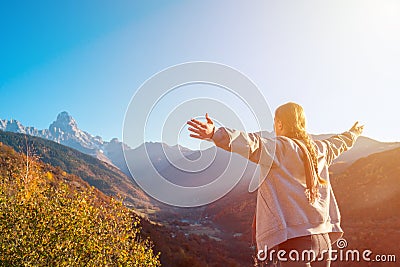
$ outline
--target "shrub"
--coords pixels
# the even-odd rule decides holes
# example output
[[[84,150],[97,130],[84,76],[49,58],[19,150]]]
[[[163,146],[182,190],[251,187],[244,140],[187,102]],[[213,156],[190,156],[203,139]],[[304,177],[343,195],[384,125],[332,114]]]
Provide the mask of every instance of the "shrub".
[[[123,205],[121,200],[106,197],[76,177],[67,174],[63,171],[41,163],[34,159],[18,153],[7,146],[0,144],[0,266],[142,266],[151,267],[160,265],[158,255],[154,255],[150,240],[140,238],[140,224],[139,219],[134,212]]]

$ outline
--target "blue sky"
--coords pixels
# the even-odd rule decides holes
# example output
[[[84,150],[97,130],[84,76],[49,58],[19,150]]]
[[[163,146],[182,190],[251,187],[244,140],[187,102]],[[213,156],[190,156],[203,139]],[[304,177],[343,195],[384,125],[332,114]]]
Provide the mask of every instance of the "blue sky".
[[[365,135],[383,141],[400,141],[399,129],[400,119],[398,115],[400,78],[400,1],[343,0],[327,1],[310,0],[294,1],[188,1],[1,1],[0,6],[0,94],[1,100],[0,119],[19,119],[24,124],[46,129],[59,112],[66,110],[76,119],[80,128],[108,140],[114,137],[121,138],[123,119],[131,97],[144,81],[156,73],[172,65],[190,61],[215,61],[238,69],[254,81],[266,97],[272,109],[288,101],[295,101],[303,105],[307,114],[309,131],[313,133],[339,132],[348,129],[356,119],[366,124]],[[162,122],[161,115],[169,113],[174,101],[170,101],[156,109],[160,116],[154,116],[153,125]],[[199,88],[189,87],[180,96],[182,100],[192,97]],[[246,112],[239,107],[237,111],[245,121]],[[148,139],[156,141],[157,135],[149,134]],[[204,90],[211,98],[213,90]],[[217,119],[219,114],[210,114]]]

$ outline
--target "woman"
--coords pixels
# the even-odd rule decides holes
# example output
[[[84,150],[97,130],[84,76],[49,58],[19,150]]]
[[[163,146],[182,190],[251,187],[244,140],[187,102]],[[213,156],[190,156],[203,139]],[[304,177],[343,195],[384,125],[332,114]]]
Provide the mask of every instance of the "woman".
[[[212,120],[206,115],[206,123],[193,119],[188,122],[191,137],[206,140],[211,140],[219,147],[225,150],[237,153],[260,165],[262,174],[263,169],[271,167],[269,171],[264,170],[267,176],[258,189],[256,215],[256,239],[258,250],[257,256],[261,264],[272,266],[312,266],[330,266],[330,259],[328,251],[336,240],[342,236],[343,232],[340,226],[340,216],[338,207],[330,184],[328,168],[339,155],[353,146],[357,138],[363,132],[363,127],[356,122],[350,130],[321,141],[313,141],[306,131],[306,120],[304,110],[300,105],[291,102],[276,108],[274,122],[275,140],[263,138],[256,134],[242,132],[223,127],[216,129]],[[272,151],[276,142],[275,155]]]

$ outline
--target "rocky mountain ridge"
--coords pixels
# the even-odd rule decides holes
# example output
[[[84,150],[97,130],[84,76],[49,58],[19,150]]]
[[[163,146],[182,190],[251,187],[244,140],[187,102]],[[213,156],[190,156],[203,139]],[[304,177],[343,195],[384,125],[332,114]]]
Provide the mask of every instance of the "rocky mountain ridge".
[[[122,156],[122,146],[124,146],[128,149],[130,148],[115,138],[109,141],[105,141],[99,136],[94,136],[87,132],[80,129],[74,118],[67,112],[64,111],[59,113],[55,121],[50,124],[48,129],[44,129],[40,130],[34,127],[26,126],[22,125],[19,121],[14,119],[8,120],[0,120],[0,130],[18,133],[22,133],[50,140],[75,149],[81,152],[92,156],[118,167],[108,155],[109,154],[114,155],[116,150],[120,153],[117,155]]]
[[[174,162],[180,161],[188,157],[195,157],[200,151],[194,151],[183,147],[179,145],[172,146],[159,142],[147,142],[138,147],[133,149],[126,144],[115,138],[109,141],[105,141],[99,136],[95,136],[79,128],[75,119],[67,112],[63,110],[57,117],[55,121],[50,124],[49,128],[40,130],[34,127],[22,125],[19,121],[14,119],[8,120],[4,120],[0,119],[0,130],[18,133],[22,133],[50,140],[75,149],[81,152],[92,156],[115,166],[128,175],[132,175],[129,170],[125,161],[123,150],[127,151],[127,155],[138,163],[144,160],[143,150],[148,155],[152,163],[159,171],[167,168],[169,173],[174,176],[173,170],[171,173],[171,166],[175,167]],[[371,154],[388,150],[400,147],[400,142],[381,142],[367,137],[361,136],[357,141],[354,148],[340,156],[331,168],[331,170],[337,173],[342,171],[352,163],[361,157],[365,157]],[[316,139],[324,139],[333,135],[331,134],[322,134],[318,135],[311,135]],[[272,133],[262,132],[268,136],[273,136]],[[144,164],[137,164],[139,169]],[[205,151],[205,155],[210,153]],[[212,147],[207,150],[212,150]],[[177,173],[177,176],[181,175]]]

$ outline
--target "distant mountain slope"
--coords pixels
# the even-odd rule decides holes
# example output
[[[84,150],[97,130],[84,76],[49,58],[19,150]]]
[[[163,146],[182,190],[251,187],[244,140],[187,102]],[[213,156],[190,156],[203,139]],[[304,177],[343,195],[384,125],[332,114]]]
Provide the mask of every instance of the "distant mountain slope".
[[[400,223],[400,148],[373,154],[357,161],[348,168],[342,173],[338,175],[334,175],[332,181],[333,186],[341,187],[337,194],[341,204],[348,206],[343,215],[350,215],[356,218],[364,218],[368,217],[372,220],[391,219],[397,219]],[[380,209],[376,209],[376,205],[381,205]],[[372,212],[375,216],[370,216]]]
[[[69,173],[74,174],[80,177],[91,185],[97,188],[108,195],[120,195],[125,198],[126,203],[138,209],[142,209],[153,208],[151,201],[145,193],[132,182],[131,178],[127,176],[118,169],[113,166],[88,155],[55,142],[36,137],[18,133],[6,132],[0,130],[0,142],[12,147],[17,151],[26,153],[27,148],[33,154],[39,157],[41,161],[51,164],[53,166],[59,167]]]
[[[400,246],[398,242],[400,236],[400,148],[374,154],[358,160],[342,173],[336,176],[333,176],[332,183],[338,203],[341,209],[342,219],[342,223],[345,233],[344,237],[348,242],[350,248],[368,249],[372,250],[374,254],[395,254],[397,261],[400,259]],[[398,266],[398,263],[382,263],[382,266]]]

